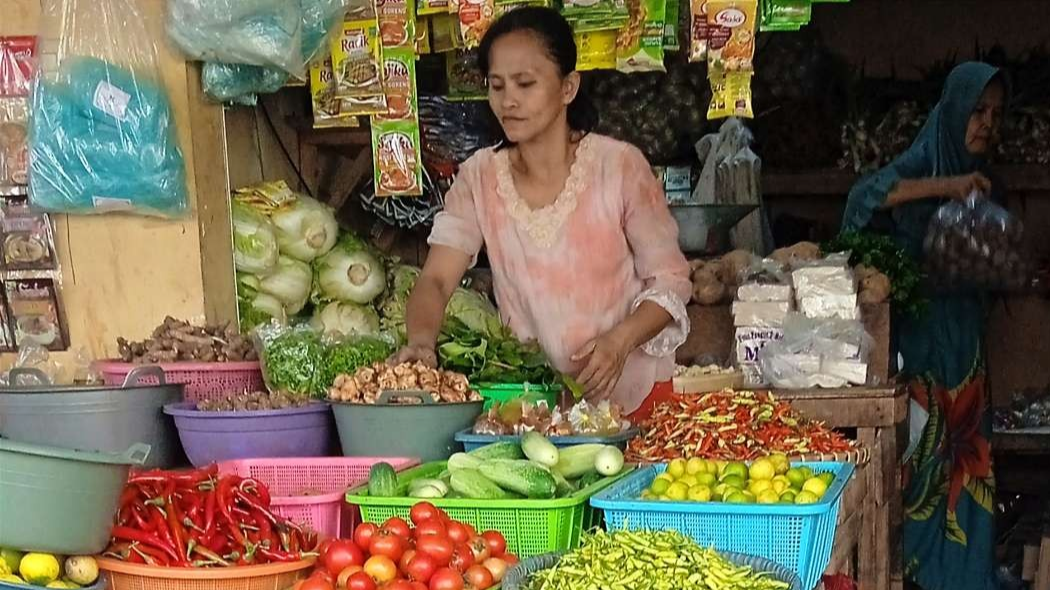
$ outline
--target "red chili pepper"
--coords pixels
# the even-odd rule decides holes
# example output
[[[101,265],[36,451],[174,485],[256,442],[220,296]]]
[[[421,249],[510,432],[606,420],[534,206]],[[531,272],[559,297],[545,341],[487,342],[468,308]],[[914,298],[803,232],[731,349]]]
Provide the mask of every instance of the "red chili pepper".
[[[257,554],[270,562],[290,562],[299,561],[303,558],[297,553],[288,553],[274,549],[268,549],[264,547],[259,547],[257,550]]]
[[[163,552],[171,559],[177,561],[178,556],[173,547],[169,546],[163,539],[154,534],[148,533],[127,527],[123,527],[118,526],[112,528],[112,536],[120,540],[136,542],[153,547]]]
[[[154,527],[143,515],[145,511],[145,507],[140,504],[131,507],[130,514],[136,528],[143,531],[152,531]]]
[[[268,509],[271,504],[271,498],[268,488],[263,484],[257,480],[250,478],[243,480],[237,488],[242,492],[251,493],[257,498],[259,503]]]
[[[201,556],[218,565],[226,566],[227,567],[231,565],[228,561],[216,553],[204,547],[198,545],[193,548],[193,551]]]
[[[239,489],[234,492],[237,499],[246,505],[247,505],[251,513],[260,514],[270,521],[271,523],[276,524],[278,521],[277,517],[270,512],[268,508],[262,505],[259,501],[242,490]],[[254,520],[254,516],[252,516],[252,520]]]
[[[216,501],[220,514],[230,530],[230,533],[239,547],[246,547],[248,542],[239,528],[238,523],[234,520],[232,512],[234,499],[232,495],[232,489],[240,483],[240,478],[236,476],[228,476],[221,479],[220,480],[216,490]]]
[[[204,468],[193,470],[175,472],[177,471],[153,470],[140,472],[132,474],[129,480],[130,484],[153,483],[159,483],[164,484],[171,482],[180,486],[194,486],[215,476],[218,474],[218,467],[215,463]]]
[[[278,540],[275,535],[271,523],[265,516],[257,512],[254,516],[254,521],[259,529],[259,538],[261,542],[269,543],[271,547],[276,547],[278,544]]]
[[[228,547],[229,543],[225,535],[214,535],[202,544],[210,550],[217,553],[224,553]]]
[[[179,557],[180,563],[189,563],[189,556],[186,551],[188,536],[182,523],[182,518],[178,506],[173,497],[168,497],[167,523],[170,529],[173,544]]]
[[[215,490],[209,490],[207,494],[205,501],[204,516],[204,520],[202,524],[205,534],[210,535],[214,534],[215,520],[216,496]]]

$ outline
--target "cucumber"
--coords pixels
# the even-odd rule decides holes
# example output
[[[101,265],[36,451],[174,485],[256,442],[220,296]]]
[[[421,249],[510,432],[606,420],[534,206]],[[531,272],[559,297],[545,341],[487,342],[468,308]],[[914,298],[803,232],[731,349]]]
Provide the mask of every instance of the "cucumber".
[[[384,462],[380,462],[373,465],[370,470],[368,482],[368,492],[370,496],[377,497],[393,497],[398,496],[398,482],[396,473],[394,469],[389,463]]]
[[[489,444],[478,448],[467,454],[478,459],[522,459],[526,457],[523,451],[522,446],[512,441],[502,441]]]
[[[568,480],[576,479],[595,469],[595,462],[598,454],[606,445],[592,443],[572,446],[559,450],[559,463],[553,468]]]
[[[416,491],[421,488],[430,487],[434,488],[440,492],[440,497],[445,496],[449,491],[449,487],[442,479],[424,478],[412,480],[409,484],[409,496],[414,497],[420,497],[415,495]]]
[[[622,470],[624,466],[624,457],[622,451],[618,448],[614,446],[607,446],[597,454],[595,461],[595,468],[598,473],[604,476],[613,476],[619,474]]]
[[[449,459],[447,463],[448,470],[453,474],[460,469],[478,469],[482,463],[482,460],[465,453],[454,453]]]
[[[477,470],[467,468],[454,471],[451,478],[452,489],[465,497],[475,499],[501,499],[510,497],[502,488],[484,476]]]
[[[558,464],[559,458],[559,450],[544,436],[534,431],[531,431],[524,434],[521,439],[521,449],[530,460],[548,467],[553,467]]]
[[[445,497],[445,494],[439,489],[431,485],[423,485],[412,489],[409,494],[409,497],[413,498],[428,499],[440,499]]]
[[[577,489],[573,484],[556,472],[552,472],[552,476],[554,477],[556,484],[556,497],[563,498],[575,493]]]
[[[495,459],[482,462],[479,471],[483,475],[497,484],[505,490],[521,494],[530,499],[549,499],[555,496],[557,485],[554,477],[550,471],[527,460],[513,460]]]

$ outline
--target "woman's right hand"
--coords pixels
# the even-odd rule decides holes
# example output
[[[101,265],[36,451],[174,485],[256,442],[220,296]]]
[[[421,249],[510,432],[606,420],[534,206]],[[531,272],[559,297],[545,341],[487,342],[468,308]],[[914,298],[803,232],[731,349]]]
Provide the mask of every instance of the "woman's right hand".
[[[986,176],[979,172],[975,172],[970,174],[951,177],[945,179],[946,195],[954,199],[963,200],[967,199],[975,190],[984,195],[990,194],[992,187],[992,183]]]
[[[389,364],[397,365],[405,363],[413,363],[418,361],[431,368],[436,368],[438,363],[436,353],[433,347],[410,343],[401,349],[388,360]]]

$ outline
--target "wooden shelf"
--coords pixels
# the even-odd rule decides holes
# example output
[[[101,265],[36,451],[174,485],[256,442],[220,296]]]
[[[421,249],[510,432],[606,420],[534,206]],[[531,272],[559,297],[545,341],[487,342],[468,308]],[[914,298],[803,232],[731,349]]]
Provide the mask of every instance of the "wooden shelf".
[[[762,189],[765,196],[808,196],[845,197],[860,176],[851,170],[830,168],[793,171],[770,171],[763,174],[762,181]],[[1024,164],[1026,165],[1004,165],[993,167],[994,172],[1003,179],[1010,191],[1050,191],[1050,165]]]

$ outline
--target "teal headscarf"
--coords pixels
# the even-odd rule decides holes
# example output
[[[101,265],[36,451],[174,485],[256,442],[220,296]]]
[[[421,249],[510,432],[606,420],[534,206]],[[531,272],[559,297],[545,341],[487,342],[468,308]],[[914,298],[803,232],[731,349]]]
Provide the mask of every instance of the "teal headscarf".
[[[956,176],[981,170],[985,164],[984,158],[973,156],[966,150],[965,137],[969,120],[985,88],[1000,73],[997,68],[981,62],[966,62],[954,68],[947,79],[941,98],[910,148],[885,168],[861,180],[851,189],[843,221],[843,231],[864,229],[871,221],[874,212],[880,208],[901,179]],[[894,212],[894,222],[902,222],[901,216]],[[937,204],[932,199],[922,210]]]

